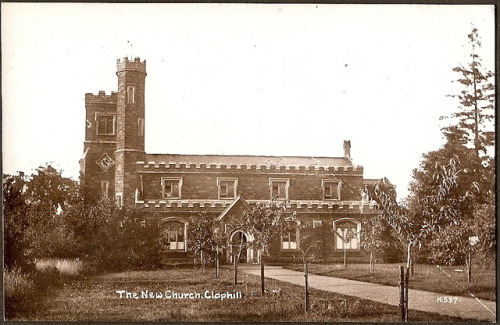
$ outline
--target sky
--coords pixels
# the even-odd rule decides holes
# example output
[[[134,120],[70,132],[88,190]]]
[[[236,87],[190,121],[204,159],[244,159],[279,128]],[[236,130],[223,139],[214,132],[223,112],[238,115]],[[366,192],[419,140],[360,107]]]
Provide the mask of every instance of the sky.
[[[494,72],[494,7],[490,5],[379,5],[283,4],[119,4],[79,3],[2,3],[2,157],[4,173],[31,172],[39,166],[49,163],[62,170],[64,176],[78,179],[79,167],[78,162],[83,153],[85,118],[84,94],[117,91],[116,59],[137,56],[147,60],[146,95],[145,148],[147,153],[269,155],[343,157],[343,139],[352,141],[351,155],[357,165],[363,165],[365,178],[387,178],[396,185],[399,199],[405,197],[413,169],[418,167],[422,154],[439,148],[444,144],[439,117],[458,111],[458,100],[446,96],[460,92],[453,67],[468,63],[470,51],[467,35],[474,24],[483,40],[479,52],[485,67]]]

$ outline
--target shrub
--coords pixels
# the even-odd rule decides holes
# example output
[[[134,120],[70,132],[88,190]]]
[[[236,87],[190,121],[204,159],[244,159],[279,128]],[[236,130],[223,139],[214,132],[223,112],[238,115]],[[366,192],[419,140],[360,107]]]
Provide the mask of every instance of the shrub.
[[[21,272],[21,268],[15,268],[11,270],[4,270],[4,280],[5,286],[4,290],[6,302],[11,301],[21,301],[27,298],[33,291],[34,287],[33,278],[31,274]]]
[[[63,275],[78,275],[83,269],[83,263],[78,259],[62,259],[52,258],[50,259],[44,259],[36,261],[36,268],[40,271],[57,270],[57,272]]]

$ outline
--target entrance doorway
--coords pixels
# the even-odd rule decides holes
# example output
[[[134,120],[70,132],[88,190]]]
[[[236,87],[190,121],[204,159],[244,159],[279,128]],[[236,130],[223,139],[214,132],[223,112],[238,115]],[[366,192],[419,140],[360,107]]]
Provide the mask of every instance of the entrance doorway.
[[[248,239],[246,234],[241,231],[237,231],[232,235],[231,240],[231,251],[233,258],[236,258],[239,254],[239,263],[247,263],[248,261],[248,256],[247,258],[248,252],[247,245]]]

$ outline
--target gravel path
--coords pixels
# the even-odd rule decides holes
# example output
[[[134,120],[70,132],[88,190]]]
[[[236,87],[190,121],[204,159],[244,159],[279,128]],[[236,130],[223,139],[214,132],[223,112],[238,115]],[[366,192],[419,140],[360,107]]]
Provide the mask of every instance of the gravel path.
[[[496,302],[463,297],[459,297],[419,290],[409,289],[409,309],[411,318],[411,310],[416,310],[446,315],[492,322],[496,322]],[[309,286],[311,288],[348,295],[392,305],[399,305],[399,288],[395,287],[337,278],[311,274],[309,276]],[[266,266],[265,273],[265,277],[304,286],[304,276],[302,272],[284,269],[280,267]],[[260,276],[260,268],[242,266],[241,269],[244,273]]]

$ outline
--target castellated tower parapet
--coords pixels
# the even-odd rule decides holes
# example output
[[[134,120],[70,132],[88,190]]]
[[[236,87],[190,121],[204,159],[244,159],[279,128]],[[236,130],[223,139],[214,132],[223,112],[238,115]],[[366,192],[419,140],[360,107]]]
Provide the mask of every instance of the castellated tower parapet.
[[[132,71],[141,72],[145,74],[146,74],[146,60],[145,60],[141,62],[140,58],[139,57],[135,57],[133,61],[131,61],[126,57],[125,57],[121,60],[122,59],[117,59],[117,74],[118,72],[127,71]]]
[[[110,95],[106,95],[105,91],[100,90],[97,95],[95,95],[91,93],[86,93],[85,96],[85,103],[86,105],[95,104],[116,104],[117,100],[117,93],[112,91]]]

